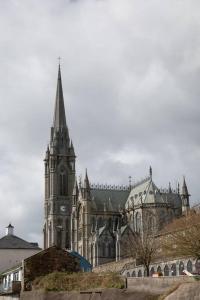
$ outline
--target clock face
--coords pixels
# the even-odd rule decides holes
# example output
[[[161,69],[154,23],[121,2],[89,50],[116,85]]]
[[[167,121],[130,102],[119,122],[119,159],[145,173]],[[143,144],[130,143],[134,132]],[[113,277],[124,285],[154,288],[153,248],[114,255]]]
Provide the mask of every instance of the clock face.
[[[63,212],[67,211],[66,210],[66,206],[65,205],[61,205],[60,207],[60,211]]]

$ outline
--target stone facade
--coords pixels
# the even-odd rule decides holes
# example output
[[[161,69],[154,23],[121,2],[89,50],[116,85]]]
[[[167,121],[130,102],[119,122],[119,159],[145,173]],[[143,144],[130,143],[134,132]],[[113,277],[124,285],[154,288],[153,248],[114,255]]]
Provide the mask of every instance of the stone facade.
[[[46,248],[52,245],[69,248],[78,252],[88,260],[95,266],[114,261],[118,261],[127,256],[127,249],[129,246],[129,236],[135,232],[142,234],[146,226],[150,227],[152,231],[158,231],[166,224],[185,213],[189,208],[189,195],[184,177],[182,191],[179,190],[179,184],[174,191],[169,183],[168,189],[162,190],[157,187],[153,180],[151,167],[147,178],[134,185],[124,186],[90,185],[87,170],[83,182],[80,178],[79,184],[75,179],[75,154],[73,145],[70,139],[66,122],[60,70],[59,65],[58,79],[53,127],[51,129],[51,134],[50,143],[47,149],[45,159],[45,213],[44,236],[44,247]]]

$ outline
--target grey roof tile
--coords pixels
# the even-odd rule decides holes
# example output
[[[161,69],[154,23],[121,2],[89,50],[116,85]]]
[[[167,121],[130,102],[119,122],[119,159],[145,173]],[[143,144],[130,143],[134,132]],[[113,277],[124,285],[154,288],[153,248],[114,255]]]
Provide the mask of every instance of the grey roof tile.
[[[106,205],[106,209],[109,211],[119,211],[119,206],[124,207],[125,204],[127,199],[130,192],[129,190],[125,190],[103,189],[98,189],[92,188],[91,191],[91,196],[94,202],[95,202],[95,206],[98,211],[104,211],[104,202]]]
[[[6,235],[0,239],[0,249],[40,249],[37,243],[30,243],[14,235]]]

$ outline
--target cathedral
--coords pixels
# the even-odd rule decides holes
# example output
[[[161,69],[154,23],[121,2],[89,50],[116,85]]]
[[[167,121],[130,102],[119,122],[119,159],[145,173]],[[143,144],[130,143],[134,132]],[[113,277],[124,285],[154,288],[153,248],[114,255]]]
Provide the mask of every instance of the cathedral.
[[[44,229],[43,227],[45,249],[53,245],[63,248],[74,250],[84,257],[94,266],[113,261],[118,261],[127,255],[126,249],[129,245],[128,241],[128,237],[135,232],[142,233],[145,227],[145,223],[147,219],[147,215],[150,216],[148,225],[151,230],[158,231],[165,225],[188,211],[189,207],[189,194],[184,177],[181,189],[177,186],[175,191],[170,186],[164,190],[159,189],[154,183],[152,173],[152,167],[149,168],[149,175],[143,180],[133,185],[131,183],[127,186],[91,185],[88,175],[86,170],[84,180],[76,181],[76,157],[74,147],[70,137],[66,121],[64,101],[62,85],[60,65],[59,64],[53,124],[50,133],[50,139],[44,160],[45,174]]]

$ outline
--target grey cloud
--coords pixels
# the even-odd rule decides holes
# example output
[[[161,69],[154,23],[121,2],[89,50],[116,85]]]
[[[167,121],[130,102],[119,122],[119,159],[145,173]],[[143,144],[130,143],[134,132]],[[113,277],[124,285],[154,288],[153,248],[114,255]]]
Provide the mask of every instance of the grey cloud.
[[[177,1],[159,2],[155,0],[146,1],[120,0],[96,1],[92,0],[78,1],[55,1],[8,1],[0,3],[0,33],[1,37],[0,58],[0,101],[1,105],[0,118],[1,139],[0,144],[1,163],[0,178],[0,198],[3,215],[0,222],[1,234],[9,221],[14,223],[18,234],[29,240],[37,238],[41,241],[41,234],[43,219],[43,156],[48,142],[53,115],[57,70],[57,57],[61,56],[63,84],[68,124],[77,155],[77,169],[80,174],[87,167],[92,181],[116,183],[128,183],[128,175],[132,175],[134,181],[147,175],[149,165],[153,165],[153,173],[156,183],[161,186],[166,186],[170,180],[173,185],[185,174],[192,197],[193,203],[199,200],[199,187],[198,182],[200,155],[199,132],[200,120],[199,89],[200,62],[199,15],[200,3],[193,1]]]

